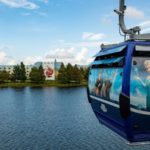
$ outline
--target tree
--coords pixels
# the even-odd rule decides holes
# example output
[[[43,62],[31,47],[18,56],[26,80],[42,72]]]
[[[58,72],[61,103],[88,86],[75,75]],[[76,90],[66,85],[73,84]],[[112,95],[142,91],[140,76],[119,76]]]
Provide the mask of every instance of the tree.
[[[45,81],[44,68],[43,70],[42,64],[39,68],[40,77],[40,81],[43,82]]]
[[[63,83],[67,83],[68,82],[67,79],[67,74],[66,69],[63,63],[62,63],[60,68],[59,71],[57,78],[59,82]]]
[[[79,69],[82,76],[82,79],[85,79],[85,71],[86,69],[82,67],[79,68]]]
[[[84,67],[86,68],[81,67],[80,70],[81,73],[84,80],[87,81],[88,79],[89,72],[90,68],[88,67]]]
[[[5,71],[0,71],[0,83],[4,83],[5,81],[9,80],[10,76],[9,72],[8,72],[4,70]]]
[[[80,70],[77,66],[76,64],[74,67],[69,63],[69,65],[68,63],[66,68],[64,65],[65,64],[62,64],[59,71],[58,78],[57,77],[58,81],[59,81],[63,83],[81,83],[83,78],[82,75],[81,71]]]
[[[88,81],[89,71],[90,71],[90,67],[87,67],[85,70],[84,78],[87,82]]]
[[[25,65],[24,66],[23,62],[21,62],[20,67],[20,80],[24,82],[27,78],[26,76],[26,72]]]
[[[15,65],[13,70],[13,74],[11,76],[11,80],[13,81],[17,81],[17,80],[25,82],[23,81],[25,81],[27,77],[26,78],[26,73],[25,64],[24,66],[23,62],[21,62],[20,65]]]
[[[13,74],[11,76],[11,80],[13,81],[20,80],[21,76],[20,66],[19,65],[15,65],[13,69]]]
[[[81,83],[83,78],[80,70],[77,66],[76,64],[74,67],[74,81],[77,83]]]
[[[42,83],[46,80],[45,79],[43,68],[41,65],[39,68],[35,67],[33,67],[30,73],[30,80],[35,83]]]
[[[73,66],[69,63],[68,63],[66,68],[66,72],[67,82],[69,83],[74,82],[74,70]]]

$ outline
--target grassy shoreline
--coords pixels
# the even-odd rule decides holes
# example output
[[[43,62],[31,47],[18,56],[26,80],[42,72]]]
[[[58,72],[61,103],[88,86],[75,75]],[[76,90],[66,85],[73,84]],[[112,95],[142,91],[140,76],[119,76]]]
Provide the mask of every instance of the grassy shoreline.
[[[63,84],[55,81],[49,81],[42,83],[38,83],[24,82],[14,82],[0,83],[0,88],[15,87],[13,88],[18,87],[83,87],[88,85],[86,84],[88,83],[84,82],[80,84],[75,84],[71,83],[67,84]]]

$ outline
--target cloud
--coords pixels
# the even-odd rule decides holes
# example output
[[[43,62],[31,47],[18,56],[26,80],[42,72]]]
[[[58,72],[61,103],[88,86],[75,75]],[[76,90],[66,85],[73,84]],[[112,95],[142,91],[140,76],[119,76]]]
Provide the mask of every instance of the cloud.
[[[78,53],[76,53],[75,57],[74,62],[71,63],[75,64],[86,65],[89,65],[93,60],[93,58],[89,58],[87,55],[89,50],[87,49],[89,48],[84,47],[82,48],[81,49]]]
[[[148,21],[145,21],[139,24],[139,25],[141,28],[142,33],[146,33],[150,32],[150,20],[146,20]]]
[[[34,65],[34,63],[43,61],[44,62],[53,62],[56,58],[57,60],[58,61],[63,62],[65,64],[70,63],[74,65],[75,64],[84,65],[88,65],[94,59],[88,56],[89,49],[85,47],[78,49],[74,47],[70,47],[72,48],[59,48],[52,50],[48,52],[43,56],[28,56],[26,57],[22,60],[17,61],[13,58],[12,57],[7,55],[4,51],[0,50],[0,65],[15,65],[20,62],[23,61],[25,65]]]
[[[67,48],[69,49],[65,48],[67,49],[63,48],[57,48],[53,50],[52,50],[45,55],[45,58],[58,59],[70,59],[74,58],[74,48]]]
[[[54,61],[56,58],[58,62],[59,61],[60,61],[64,63],[65,64],[69,63],[74,64],[86,65],[90,63],[91,62],[91,58],[89,58],[87,54],[88,54],[89,50],[87,49],[89,48],[83,47],[79,49],[75,47],[71,47],[69,48],[58,48],[51,50],[44,55],[46,56],[40,57],[30,57],[26,58],[24,62],[26,63],[24,64],[33,64],[37,61]]]
[[[42,56],[30,56],[25,57],[21,60],[17,61],[23,61],[25,65],[32,65],[37,62],[42,61],[48,61],[53,62],[56,58],[58,62],[59,61],[63,62],[65,64],[69,63],[74,64],[87,65],[93,60],[92,56],[95,55],[88,52],[92,47],[92,52],[93,54],[93,47],[94,47],[99,50],[99,47],[101,43],[108,43],[106,42],[99,42],[94,40],[89,41],[77,42],[76,43],[72,42],[73,43],[65,42],[65,40],[61,39],[56,42],[58,43],[52,43],[55,45],[57,44],[57,47],[51,49]],[[11,64],[15,63],[14,59],[12,59],[5,54],[7,53],[2,53],[0,58],[1,60],[1,64]],[[100,39],[99,34],[89,33],[86,32],[84,35],[84,38],[89,39]]]
[[[130,6],[128,6],[125,12],[125,15],[130,18],[139,19],[144,19],[145,17],[144,12],[140,10],[137,9],[137,8]]]
[[[37,9],[39,6],[34,3],[29,1],[30,0],[0,0],[0,3],[2,3],[8,6],[15,8],[20,8],[33,9]]]
[[[82,36],[82,39],[85,40],[93,40],[91,41],[102,40],[100,39],[104,38],[105,35],[102,33],[96,33],[88,32],[84,32]]]
[[[88,56],[89,49],[85,47],[78,49],[74,47],[69,47],[71,48],[58,48],[50,51],[45,54],[46,55],[40,56],[28,56],[21,60],[17,61],[12,57],[7,55],[8,54],[1,50],[0,51],[0,65],[15,65],[20,62],[23,61],[25,65],[34,65],[34,63],[43,61],[44,62],[53,62],[56,58],[57,60],[58,61],[63,62],[65,64],[70,63],[74,65],[75,64],[84,65],[88,65],[94,59]]]
[[[146,21],[145,21],[141,23],[140,22],[140,26],[145,27],[149,27],[150,25],[150,20]]]
[[[23,61],[25,65],[33,65],[34,63],[43,61],[43,60],[42,56],[29,56],[25,58],[24,59]]]
[[[13,58],[9,56],[4,52],[0,50],[0,65],[12,65],[16,64],[16,60],[13,59]]]
[[[86,55],[88,51],[88,49],[86,48],[82,48],[80,52],[76,54],[78,55],[75,56],[76,63],[77,62],[81,64],[82,62],[82,64],[86,62]]]
[[[76,47],[73,47],[69,48],[59,49],[59,48],[55,50],[50,52],[50,54],[46,55],[46,58],[49,59],[54,59],[52,60],[57,59],[58,61],[62,61],[65,64],[69,63],[74,64],[86,65],[90,63],[91,62],[91,58],[89,58],[87,54],[88,54],[89,50],[88,48],[84,47],[83,47],[79,49],[75,48]]]

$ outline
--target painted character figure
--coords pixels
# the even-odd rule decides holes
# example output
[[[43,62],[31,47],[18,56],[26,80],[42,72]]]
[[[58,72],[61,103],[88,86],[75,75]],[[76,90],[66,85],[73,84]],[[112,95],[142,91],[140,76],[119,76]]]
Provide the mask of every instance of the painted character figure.
[[[104,97],[109,100],[110,98],[110,91],[112,84],[108,78],[107,80],[105,80],[104,84],[103,93],[103,97]]]
[[[46,75],[48,78],[52,77],[53,73],[53,69],[51,67],[47,66],[47,68],[45,72],[46,72]]]
[[[105,72],[106,79],[104,83],[103,89],[102,92],[102,96],[108,100],[110,100],[110,92],[112,85],[112,80],[116,78],[117,73],[116,69],[113,74],[111,75],[113,76],[108,77],[108,76]]]
[[[95,90],[96,96],[100,96],[101,98],[102,94],[102,90],[101,92],[103,84],[103,79],[102,78],[101,71],[98,76],[98,78],[95,84],[96,89]]]
[[[146,97],[146,106],[148,111],[150,111],[150,60],[145,60],[144,62],[144,66],[146,71],[148,74],[144,82],[140,77],[137,76],[136,79],[140,81],[141,84],[145,87],[147,96]]]

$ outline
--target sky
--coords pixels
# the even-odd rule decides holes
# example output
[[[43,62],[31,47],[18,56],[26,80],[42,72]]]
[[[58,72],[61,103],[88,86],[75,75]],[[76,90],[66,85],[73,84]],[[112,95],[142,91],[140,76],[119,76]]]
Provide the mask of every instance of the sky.
[[[33,64],[38,61],[52,61],[56,59],[65,63],[69,62],[73,64],[88,65],[92,60],[94,55],[99,52],[101,43],[110,44],[123,41],[123,37],[119,35],[118,20],[118,16],[112,11],[117,8],[118,8],[119,0],[51,0],[0,0],[0,65],[13,65],[19,63],[23,61],[26,65]],[[126,5],[128,6],[126,12],[126,21],[127,27],[131,27],[137,25],[141,27],[143,33],[150,32],[150,0],[126,0]]]

